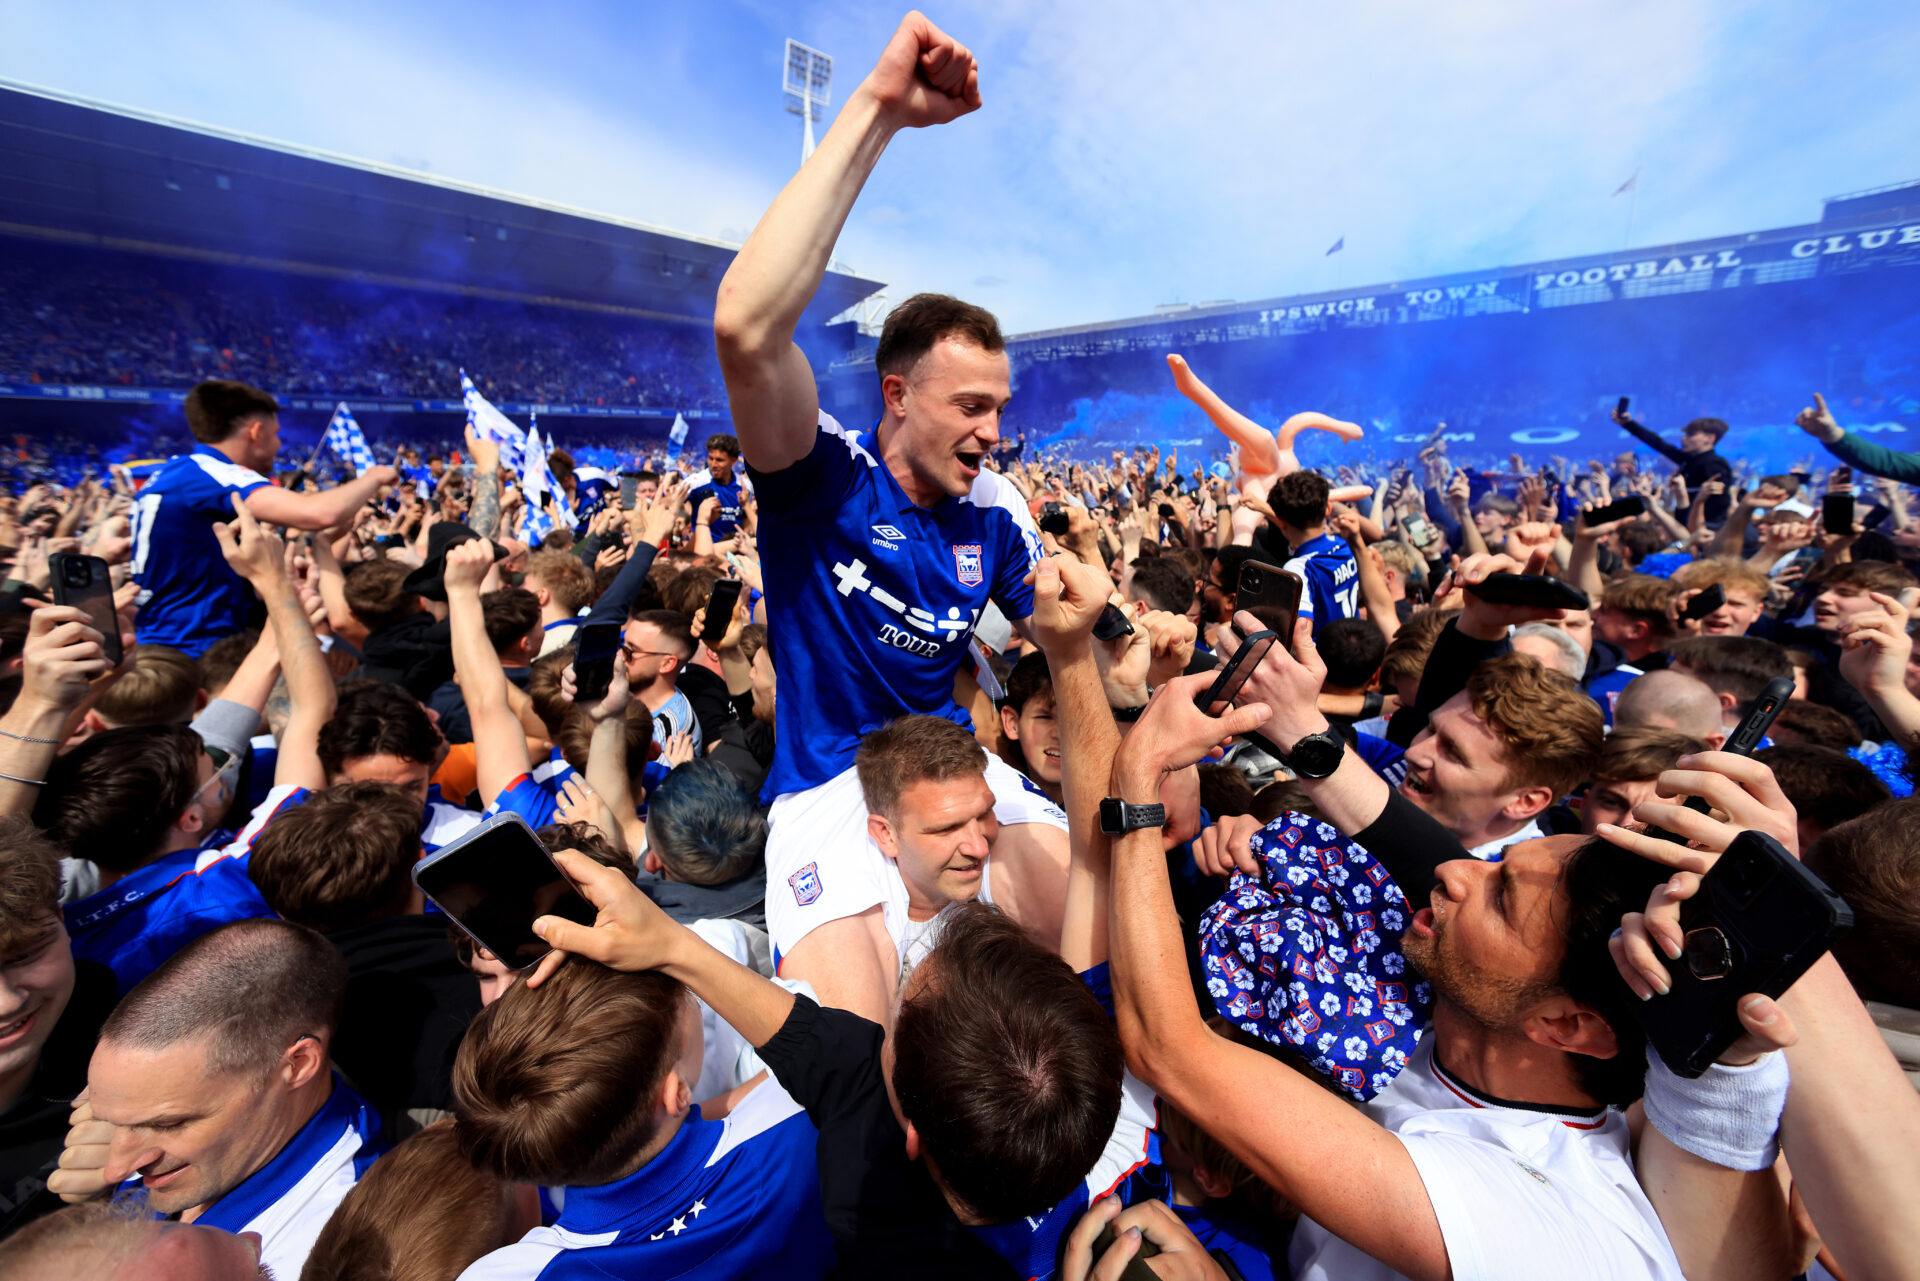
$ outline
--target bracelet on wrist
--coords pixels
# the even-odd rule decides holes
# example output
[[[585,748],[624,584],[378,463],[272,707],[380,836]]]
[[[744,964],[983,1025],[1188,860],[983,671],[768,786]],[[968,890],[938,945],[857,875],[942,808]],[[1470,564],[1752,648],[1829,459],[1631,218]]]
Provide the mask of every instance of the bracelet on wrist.
[[[45,786],[46,779],[37,780],[0,773],[0,779],[14,782],[26,785],[40,787]]]
[[[59,745],[63,740],[56,738],[49,738],[18,734],[0,728],[0,735],[19,741],[47,745]]]

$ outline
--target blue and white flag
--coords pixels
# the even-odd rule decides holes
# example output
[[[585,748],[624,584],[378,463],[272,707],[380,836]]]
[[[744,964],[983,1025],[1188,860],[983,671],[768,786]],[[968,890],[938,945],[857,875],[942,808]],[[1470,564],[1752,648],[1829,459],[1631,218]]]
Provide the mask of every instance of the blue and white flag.
[[[356,477],[363,475],[374,466],[373,454],[360,428],[345,403],[341,402],[337,406],[325,432],[326,441],[336,456],[353,468]]]
[[[524,500],[520,534],[521,540],[535,545],[557,526],[555,516],[546,509],[549,501],[560,506],[559,521],[571,529],[575,522],[564,493],[548,462],[551,450],[550,439],[544,442],[536,426],[529,431],[521,481]]]
[[[498,442],[501,447],[501,464],[517,471],[523,471],[527,447],[527,435],[483,396],[463,370],[461,374],[462,395],[467,415],[467,422],[481,437]]]
[[[676,418],[670,430],[668,439],[672,448],[677,451],[684,446],[688,434],[689,426],[683,413],[676,413]]]

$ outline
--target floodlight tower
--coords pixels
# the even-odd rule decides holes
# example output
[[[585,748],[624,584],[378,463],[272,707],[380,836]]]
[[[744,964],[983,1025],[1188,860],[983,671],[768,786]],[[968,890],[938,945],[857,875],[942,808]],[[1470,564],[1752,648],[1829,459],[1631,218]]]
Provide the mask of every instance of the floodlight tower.
[[[786,42],[783,70],[783,92],[787,112],[803,116],[804,125],[801,158],[802,165],[815,149],[814,119],[824,113],[829,102],[832,67],[832,57],[790,38]]]

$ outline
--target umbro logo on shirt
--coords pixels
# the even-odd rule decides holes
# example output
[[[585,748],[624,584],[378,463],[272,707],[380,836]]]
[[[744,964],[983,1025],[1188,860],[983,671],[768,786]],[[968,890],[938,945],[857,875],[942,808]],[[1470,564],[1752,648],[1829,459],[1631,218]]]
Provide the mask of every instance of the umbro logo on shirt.
[[[871,527],[874,536],[871,540],[872,544],[892,551],[899,551],[898,540],[903,540],[906,536],[903,531],[890,524],[876,524]]]

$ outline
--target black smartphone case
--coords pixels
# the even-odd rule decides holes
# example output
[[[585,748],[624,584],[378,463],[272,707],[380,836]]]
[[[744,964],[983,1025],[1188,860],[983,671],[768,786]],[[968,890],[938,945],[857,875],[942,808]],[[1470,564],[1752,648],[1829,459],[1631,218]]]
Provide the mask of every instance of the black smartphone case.
[[[87,613],[95,629],[102,634],[104,655],[111,666],[116,668],[125,660],[114,602],[110,568],[99,557],[69,553],[54,553],[49,558],[50,586],[54,604],[77,607]],[[66,581],[75,566],[86,570],[87,583],[83,586]]]
[[[1477,584],[1465,589],[1486,602],[1503,605],[1549,609],[1587,609],[1591,603],[1585,593],[1562,580],[1544,575],[1531,575],[1496,572]]]
[[[1266,629],[1275,632],[1290,652],[1300,604],[1305,588],[1304,581],[1297,575],[1266,562],[1248,561],[1242,565],[1236,587],[1236,609],[1252,613]]]
[[[1738,1003],[1754,992],[1777,998],[1814,964],[1854,921],[1848,904],[1769,835],[1751,830],[1742,832],[1703,879],[1696,895],[1681,904],[1680,921],[1687,943],[1681,959],[1666,962],[1672,990],[1634,1005],[1649,1039],[1671,1071],[1690,1078],[1699,1076],[1744,1032],[1737,1015]]]

